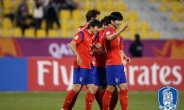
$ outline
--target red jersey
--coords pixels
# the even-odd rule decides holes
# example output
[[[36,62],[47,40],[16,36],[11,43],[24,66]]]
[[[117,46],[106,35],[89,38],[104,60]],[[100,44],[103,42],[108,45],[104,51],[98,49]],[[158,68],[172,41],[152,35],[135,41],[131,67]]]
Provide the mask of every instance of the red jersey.
[[[123,40],[122,42],[122,37],[120,35],[113,40],[111,41],[107,40],[107,39],[106,37],[115,33],[116,33],[116,30],[113,28],[109,26],[108,26],[104,33],[105,40],[104,40],[105,42],[104,43],[107,54],[107,58],[106,65],[121,65],[122,63],[121,55],[120,54],[120,50],[122,50]]]
[[[92,63],[91,52],[92,38],[93,34],[92,36],[87,30],[84,30],[80,32],[76,34],[76,35],[73,39],[73,41],[77,43],[76,47],[77,51],[80,56],[82,60],[82,65],[81,63],[80,68],[91,68],[91,61]],[[74,67],[79,67],[77,63],[77,59],[75,59],[74,63]]]
[[[105,49],[104,44],[104,38],[103,33],[104,35],[104,30],[100,30],[96,36],[94,43],[95,42],[96,43],[100,43],[101,44],[101,48],[95,50],[98,51],[95,53],[98,53],[94,55],[94,66],[100,67],[104,68],[106,64],[106,58],[107,58]]]

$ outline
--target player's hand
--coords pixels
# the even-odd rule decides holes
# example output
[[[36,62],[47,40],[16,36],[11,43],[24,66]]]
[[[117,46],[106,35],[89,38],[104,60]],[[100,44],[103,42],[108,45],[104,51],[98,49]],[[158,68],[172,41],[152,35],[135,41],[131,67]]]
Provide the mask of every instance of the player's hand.
[[[98,44],[95,44],[95,47],[98,48],[96,49],[101,48],[101,44],[100,43],[96,43]]]
[[[131,62],[130,58],[127,57],[126,60],[129,64]]]
[[[103,47],[100,51],[100,54],[106,54],[106,51]]]
[[[121,30],[121,32],[125,31],[128,27],[129,26],[129,22],[128,24],[127,22]]]
[[[125,56],[124,55],[124,60],[126,60],[126,62],[130,63],[131,61],[129,57]]]
[[[80,66],[82,64],[82,60],[80,56],[77,56],[77,64]]]

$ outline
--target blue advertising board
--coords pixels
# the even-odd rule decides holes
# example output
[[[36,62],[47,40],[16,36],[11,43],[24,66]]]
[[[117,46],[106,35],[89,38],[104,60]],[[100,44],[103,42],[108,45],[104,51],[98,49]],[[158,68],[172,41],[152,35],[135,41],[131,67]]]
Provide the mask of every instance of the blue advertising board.
[[[0,91],[27,91],[27,58],[0,58]]]

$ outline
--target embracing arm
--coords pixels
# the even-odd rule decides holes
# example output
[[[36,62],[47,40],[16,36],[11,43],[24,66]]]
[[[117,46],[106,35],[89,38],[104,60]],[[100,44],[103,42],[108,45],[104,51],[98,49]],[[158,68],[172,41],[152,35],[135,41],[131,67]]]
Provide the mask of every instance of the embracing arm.
[[[89,22],[87,22],[85,26],[82,28],[78,28],[76,34],[79,32],[84,30],[87,29],[87,28],[89,24]]]

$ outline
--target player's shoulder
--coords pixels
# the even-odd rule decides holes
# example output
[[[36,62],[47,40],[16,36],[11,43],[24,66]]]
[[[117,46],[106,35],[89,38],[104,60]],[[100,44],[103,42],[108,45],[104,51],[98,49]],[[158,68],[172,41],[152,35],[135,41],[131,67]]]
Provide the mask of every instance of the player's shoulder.
[[[79,31],[81,32],[76,33],[74,39],[76,40],[81,37],[84,37],[84,35],[83,31]]]
[[[86,29],[84,30],[80,30],[82,31],[77,32],[77,34],[84,34],[88,33]]]
[[[107,27],[104,32],[105,33],[109,33],[107,32],[112,33],[114,31],[111,27]]]
[[[85,27],[83,26],[79,26],[77,29],[77,31],[79,31],[83,28]]]
[[[76,34],[75,37],[76,35],[81,36],[83,32],[81,31],[79,32],[77,32]]]
[[[104,36],[105,34],[106,36],[113,33],[114,32],[110,29],[106,29],[104,32]]]

